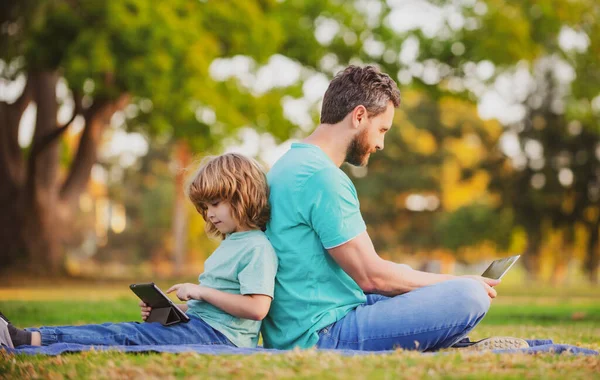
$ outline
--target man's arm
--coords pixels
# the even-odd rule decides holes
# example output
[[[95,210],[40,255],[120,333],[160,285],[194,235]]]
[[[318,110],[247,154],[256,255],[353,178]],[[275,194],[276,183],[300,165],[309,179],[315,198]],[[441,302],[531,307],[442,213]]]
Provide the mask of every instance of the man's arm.
[[[377,254],[368,233],[365,231],[352,240],[339,246],[328,250],[329,254],[340,266],[361,288],[364,292],[381,294],[387,296],[394,296],[408,292],[415,289],[452,279],[457,276],[423,272],[382,259]],[[468,276],[481,282],[492,299],[496,296],[496,291],[490,287],[496,285],[500,281],[485,279],[479,276]]]

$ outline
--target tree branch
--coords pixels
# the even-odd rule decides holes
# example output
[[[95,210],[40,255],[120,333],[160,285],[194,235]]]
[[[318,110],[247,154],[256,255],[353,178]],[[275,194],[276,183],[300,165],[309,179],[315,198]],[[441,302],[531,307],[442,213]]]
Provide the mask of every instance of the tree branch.
[[[27,79],[25,86],[22,93],[16,101],[12,104],[20,115],[24,112],[32,100],[32,84],[30,79]]]
[[[112,116],[115,112],[124,108],[130,102],[130,97],[128,93],[121,95],[115,102],[97,101],[84,113],[85,125],[75,157],[72,163],[67,177],[60,191],[60,199],[64,202],[72,202],[84,190],[88,182],[91,170],[97,159],[97,151],[101,136],[106,125],[108,125]]]
[[[36,161],[40,153],[41,153],[51,144],[63,135],[75,119],[82,111],[82,96],[75,92],[73,92],[74,104],[74,108],[71,117],[64,125],[60,126],[38,139],[33,141],[28,161],[27,176],[29,178],[35,178],[36,172]]]
[[[28,78],[22,93],[16,101],[10,104],[5,102],[0,102],[0,183],[18,186],[23,182],[23,159],[20,147],[18,141],[18,134],[20,122],[23,114],[25,110],[32,101],[32,79]]]

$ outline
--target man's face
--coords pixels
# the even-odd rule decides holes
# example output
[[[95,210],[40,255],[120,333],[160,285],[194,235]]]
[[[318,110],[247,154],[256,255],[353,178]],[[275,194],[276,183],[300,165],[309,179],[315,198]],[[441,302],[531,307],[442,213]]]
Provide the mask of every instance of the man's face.
[[[364,125],[348,146],[345,161],[354,166],[366,166],[368,162],[370,155],[376,151],[384,149],[384,140],[386,132],[391,128],[395,110],[392,102],[389,102],[385,111],[377,116],[371,117],[367,117]]]

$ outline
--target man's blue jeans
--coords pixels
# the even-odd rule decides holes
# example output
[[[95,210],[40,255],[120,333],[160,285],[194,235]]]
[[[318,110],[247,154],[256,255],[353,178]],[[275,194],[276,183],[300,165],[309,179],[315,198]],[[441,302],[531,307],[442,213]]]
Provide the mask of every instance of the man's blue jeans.
[[[368,295],[366,304],[359,306],[337,322],[321,330],[317,348],[362,350],[377,351],[399,348],[423,351],[431,351],[449,347],[460,340],[479,323],[489,309],[490,300],[482,284],[473,279],[459,278],[414,290],[392,298],[379,295]]]
[[[61,342],[88,345],[170,345],[189,344],[222,345],[235,346],[224,335],[210,326],[202,320],[189,314],[190,321],[186,323],[180,323],[168,326],[164,326],[157,322],[147,323],[133,322],[97,324],[76,326],[55,326],[35,328],[28,328],[27,331],[39,331],[41,334],[42,346]]]

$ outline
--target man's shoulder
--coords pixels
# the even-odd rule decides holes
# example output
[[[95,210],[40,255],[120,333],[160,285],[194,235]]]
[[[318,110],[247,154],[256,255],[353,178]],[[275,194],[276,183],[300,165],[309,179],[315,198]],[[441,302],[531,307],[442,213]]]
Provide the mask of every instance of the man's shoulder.
[[[288,157],[284,156],[276,162],[267,175],[270,185],[274,185],[285,184],[287,189],[293,180],[296,189],[304,187],[308,183],[326,183],[330,182],[349,181],[349,179],[343,171],[331,163],[323,160],[317,157],[304,157],[302,160],[297,157]]]

